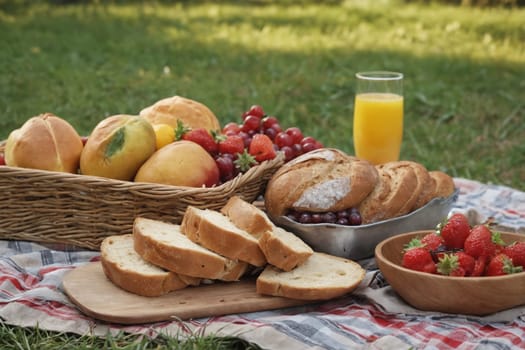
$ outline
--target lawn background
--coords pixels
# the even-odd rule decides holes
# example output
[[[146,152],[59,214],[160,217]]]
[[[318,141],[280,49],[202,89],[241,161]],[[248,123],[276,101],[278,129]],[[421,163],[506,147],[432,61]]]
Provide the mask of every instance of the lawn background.
[[[31,117],[44,112],[52,112],[68,120],[81,133],[87,135],[98,122],[109,115],[124,113],[134,114],[162,97],[181,95],[203,102],[215,112],[223,124],[240,120],[241,113],[253,104],[261,104],[268,113],[278,117],[284,127],[299,126],[305,134],[316,137],[326,145],[352,153],[352,120],[355,73],[364,70],[393,70],[405,73],[405,128],[402,158],[421,162],[430,169],[441,169],[454,176],[525,189],[525,9],[459,7],[434,3],[426,4],[387,0],[368,1],[292,2],[265,1],[95,2],[84,1],[61,6],[59,1],[0,1],[0,140]]]

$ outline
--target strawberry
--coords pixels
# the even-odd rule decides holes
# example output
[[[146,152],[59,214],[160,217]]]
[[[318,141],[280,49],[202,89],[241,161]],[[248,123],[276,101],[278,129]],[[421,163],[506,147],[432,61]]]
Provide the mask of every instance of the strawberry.
[[[490,259],[486,256],[480,256],[482,257],[475,258],[475,262],[473,272],[472,270],[471,276],[482,276],[484,275],[488,259]]]
[[[437,272],[443,275],[461,277],[466,276],[470,276],[474,270],[475,264],[475,259],[471,256],[461,251],[452,253],[444,254],[439,258],[437,265]]]
[[[496,254],[499,245],[501,247],[504,243],[501,239],[500,235],[496,233],[493,234],[487,226],[483,225],[475,225],[471,230],[470,234],[466,239],[464,243],[464,251],[475,258],[482,257],[490,257]]]
[[[219,153],[222,154],[230,154],[235,155],[238,153],[242,153],[244,150],[244,141],[242,137],[238,135],[229,135],[223,140],[219,141],[218,148]]]
[[[524,271],[521,266],[515,266],[512,261],[510,257],[503,253],[500,253],[491,258],[486,270],[486,276],[497,276],[502,275],[511,274]]]
[[[189,131],[183,134],[182,137],[183,140],[191,141],[196,143],[203,147],[209,154],[215,155],[218,151],[218,146],[212,134],[203,128],[197,128]]]
[[[241,172],[244,172],[250,169],[252,166],[257,164],[257,162],[253,156],[248,153],[246,149],[244,149],[244,151],[238,155],[237,159],[234,160],[235,168]]]
[[[446,246],[451,249],[462,249],[465,241],[470,232],[471,227],[465,215],[460,213],[455,213],[442,224],[438,228],[439,233],[443,239]]]
[[[257,162],[261,162],[267,160],[275,158],[276,154],[273,144],[272,140],[268,136],[264,134],[255,134],[253,137],[251,142],[249,146],[249,153],[254,157]]]
[[[436,273],[436,266],[429,251],[425,248],[421,247],[414,247],[406,250],[403,255],[402,260],[402,266],[409,269],[425,272],[432,273]]]
[[[512,261],[515,266],[520,266],[524,268],[525,268],[525,242],[515,242],[503,248],[503,253],[510,257]]]
[[[432,232],[427,234],[421,239],[421,243],[429,250],[433,250],[432,251],[436,250],[444,244],[444,241],[442,237],[434,232]]]

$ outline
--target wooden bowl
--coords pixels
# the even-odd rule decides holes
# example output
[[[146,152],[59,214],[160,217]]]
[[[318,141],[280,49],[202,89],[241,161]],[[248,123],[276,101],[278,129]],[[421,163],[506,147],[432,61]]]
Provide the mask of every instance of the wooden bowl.
[[[377,264],[384,277],[401,298],[414,307],[421,310],[447,313],[471,315],[486,315],[525,304],[525,272],[502,276],[486,277],[452,277],[432,274],[411,270],[401,266],[403,246],[416,236],[421,236],[431,231],[415,231],[410,233],[400,234],[386,239],[378,244],[375,249],[375,256]],[[525,235],[521,234],[504,232],[500,234],[506,243],[517,241],[525,241]]]

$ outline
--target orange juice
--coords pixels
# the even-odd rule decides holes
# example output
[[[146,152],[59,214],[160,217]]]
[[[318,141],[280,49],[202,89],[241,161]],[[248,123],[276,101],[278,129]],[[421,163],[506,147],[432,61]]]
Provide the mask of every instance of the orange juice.
[[[357,157],[367,160],[374,164],[379,164],[400,159],[399,158],[402,140],[403,128],[403,96],[397,94],[387,93],[364,93],[357,94],[355,100],[353,130],[355,151]]]

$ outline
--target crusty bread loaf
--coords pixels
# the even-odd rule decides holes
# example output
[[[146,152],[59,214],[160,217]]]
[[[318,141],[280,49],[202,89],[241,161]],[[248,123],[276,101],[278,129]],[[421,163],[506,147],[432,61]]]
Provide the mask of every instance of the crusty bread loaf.
[[[101,254],[100,258],[104,273],[114,284],[129,292],[144,296],[159,296],[175,290],[182,289],[189,285],[199,285],[200,279],[192,277],[180,275],[176,273],[165,270],[142,259],[134,249],[134,242],[131,233],[126,235],[110,236],[104,239],[100,247]]]
[[[375,166],[379,174],[379,182],[369,196],[360,203],[358,208],[361,215],[363,224],[375,222],[403,215],[409,212],[414,205],[419,195],[421,189],[418,190],[418,179],[413,166],[406,162],[400,162],[396,161]]]
[[[293,233],[286,230],[278,226],[274,226],[273,230],[266,231],[259,240],[259,244],[266,257],[268,263],[276,267],[285,271],[289,271],[304,263],[313,253],[313,249]]]
[[[18,129],[12,131],[7,139],[5,147],[5,162],[9,166],[35,169],[73,173],[77,173],[79,166],[80,157],[83,147],[82,141],[79,135],[73,127],[65,120],[51,113],[45,113],[29,119]]]
[[[429,174],[435,181],[435,187],[433,195],[433,198],[449,197],[455,190],[455,185],[452,177],[445,173],[444,172],[435,170],[436,171],[430,171]]]
[[[356,206],[373,190],[378,180],[378,173],[374,166],[367,161],[352,157],[337,149],[323,148],[302,155],[283,165],[272,177],[268,184],[265,194],[265,205],[268,213],[275,217],[285,215],[288,210],[293,209],[301,211],[321,212],[342,210]]]
[[[244,230],[253,235],[258,239],[261,237],[264,232],[272,230],[274,225],[264,212],[252,204],[247,202],[238,196],[233,196],[228,201],[221,209],[221,213],[225,215],[238,227],[243,230]]]
[[[247,262],[255,266],[264,266],[267,262],[265,257],[259,246],[258,239],[249,233],[239,228],[235,225],[224,215],[218,211],[207,209],[200,209],[192,206],[188,206],[183,217],[181,225],[181,231],[192,241],[208,249],[231,259],[235,259]]]
[[[181,121],[186,127],[194,128],[203,128],[207,130],[220,130],[220,124],[216,116],[208,107],[201,103],[194,100],[178,96],[174,96],[159,100],[152,105],[143,109],[139,114],[153,124],[166,124],[177,128],[177,121]]]
[[[301,265],[290,271],[286,272],[278,269],[272,265],[268,265],[259,276],[256,281],[256,293],[304,300],[324,300],[334,298],[348,293],[354,290],[361,282],[365,275],[365,271],[360,265],[353,261],[346,259],[322,253],[315,252]]]
[[[228,281],[234,281],[239,279],[243,275],[249,265],[244,262],[229,259],[213,252],[195,243],[182,233],[179,225],[172,224],[140,217],[137,217],[134,221],[133,229],[134,247],[138,254],[144,259],[151,263],[177,273],[195,277]]]

